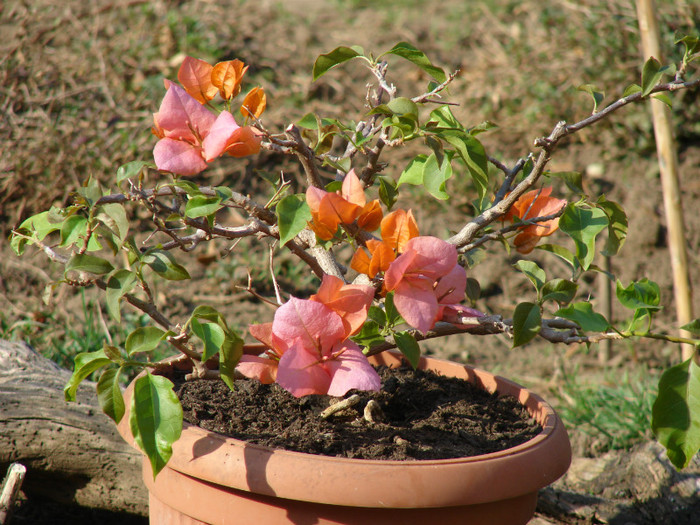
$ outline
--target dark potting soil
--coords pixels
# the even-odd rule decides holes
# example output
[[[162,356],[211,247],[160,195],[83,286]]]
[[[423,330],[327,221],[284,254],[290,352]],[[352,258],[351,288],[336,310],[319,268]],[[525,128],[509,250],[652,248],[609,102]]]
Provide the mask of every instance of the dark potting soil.
[[[236,381],[237,389],[233,392],[220,381],[204,380],[184,381],[184,377],[175,378],[177,392],[183,406],[185,420],[206,429],[253,443],[307,453],[365,459],[400,460],[444,459],[480,455],[513,447],[530,439],[541,431],[541,427],[515,399],[490,394],[461,379],[444,377],[428,371],[379,367],[383,390],[379,392],[348,392],[347,397],[354,393],[361,397],[360,403],[324,419],[319,414],[331,404],[337,402],[337,398],[316,395],[296,398],[276,384],[265,385],[253,380]],[[364,408],[371,398],[378,403],[382,412],[372,423],[363,417]]]

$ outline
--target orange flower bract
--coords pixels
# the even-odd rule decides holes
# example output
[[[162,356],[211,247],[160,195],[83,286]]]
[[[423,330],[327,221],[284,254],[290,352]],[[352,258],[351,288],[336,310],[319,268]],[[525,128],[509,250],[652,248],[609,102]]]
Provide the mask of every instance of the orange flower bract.
[[[256,118],[260,117],[266,108],[266,96],[264,90],[260,87],[256,87],[251,89],[244,99],[242,104],[240,110],[244,117],[249,118],[253,116]]]
[[[248,67],[241,60],[235,59],[230,61],[220,62],[215,65],[211,73],[211,80],[213,85],[218,88],[220,94],[223,99],[229,100],[235,96],[240,92],[242,79]]]
[[[178,72],[177,78],[187,93],[203,105],[216,96],[218,89],[212,82],[212,73],[213,67],[208,63],[202,60],[187,56],[183,61]]]

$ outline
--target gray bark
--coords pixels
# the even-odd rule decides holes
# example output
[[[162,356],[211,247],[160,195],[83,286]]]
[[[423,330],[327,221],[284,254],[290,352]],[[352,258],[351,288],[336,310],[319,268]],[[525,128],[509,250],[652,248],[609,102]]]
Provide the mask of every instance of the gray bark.
[[[16,461],[26,465],[28,472],[22,489],[28,494],[61,502],[96,508],[146,515],[148,496],[141,478],[141,455],[126,444],[116,431],[115,424],[100,410],[95,391],[95,384],[86,381],[79,389],[76,403],[67,403],[64,399],[63,388],[71,374],[40,355],[26,344],[0,340],[0,471],[4,472],[9,464]]]

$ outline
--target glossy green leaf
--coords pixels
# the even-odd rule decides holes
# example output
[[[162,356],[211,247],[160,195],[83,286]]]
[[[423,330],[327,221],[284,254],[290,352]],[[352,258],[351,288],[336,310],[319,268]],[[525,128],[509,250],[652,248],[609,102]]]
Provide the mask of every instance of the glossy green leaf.
[[[78,271],[85,272],[97,275],[103,275],[109,273],[114,269],[111,263],[100,257],[88,254],[82,254],[74,253],[65,265],[65,271]]]
[[[624,209],[617,203],[613,201],[609,201],[602,195],[595,204],[604,211],[608,219],[608,237],[604,248],[601,253],[606,256],[614,256],[618,254],[622,247],[626,239],[628,228],[628,220]]]
[[[152,326],[148,326],[144,327],[140,327],[131,332],[128,336],[125,343],[125,349],[130,356],[136,353],[145,352],[149,352],[153,350],[158,346],[165,336],[166,332],[159,328]]]
[[[658,284],[646,278],[640,280],[631,282],[626,288],[618,279],[616,286],[616,296],[620,303],[627,308],[634,310],[641,308],[653,310],[660,310],[660,290]]]
[[[447,78],[442,68],[433,65],[424,53],[412,45],[406,42],[400,42],[391,49],[379,57],[389,54],[401,57],[415,64],[434,78],[441,83],[446,81]]]
[[[320,55],[316,60],[313,67],[313,79],[314,81],[331,69],[342,63],[362,55],[363,53],[362,48],[354,47],[339,46],[328,53]]]
[[[593,311],[592,306],[589,302],[578,302],[558,310],[554,315],[573,321],[579,325],[583,331],[590,332],[605,332],[610,329],[610,323],[606,320],[604,316]]]
[[[89,377],[92,373],[101,368],[110,365],[112,362],[106,355],[103,349],[94,352],[80,353],[75,356],[74,361],[74,371],[64,389],[65,401],[75,401],[75,395],[80,384],[83,380]]]
[[[381,333],[381,330],[378,324],[370,319],[365,322],[359,332],[351,338],[354,341],[359,345],[365,347],[365,351],[366,351],[374,346],[385,343],[386,341],[384,337]]]
[[[168,280],[185,280],[191,278],[186,269],[175,261],[174,257],[170,252],[159,249],[151,249],[142,257],[142,261],[162,277]]]
[[[122,268],[109,275],[107,279],[105,294],[105,302],[107,311],[110,316],[118,322],[121,322],[120,305],[120,301],[123,296],[133,290],[137,282],[137,277],[135,273],[127,269]]]
[[[387,316],[385,310],[376,305],[372,305],[369,309],[367,317],[371,320],[375,322],[378,326],[382,326],[382,327],[387,325]]]
[[[666,449],[668,457],[675,466],[680,469],[687,467],[693,457],[700,449],[700,368],[692,359],[667,369],[662,375],[659,382],[659,394],[652,408],[652,429],[657,439]]]
[[[526,260],[519,260],[513,265],[519,270],[527,276],[527,277],[534,286],[539,295],[546,280],[546,274],[535,262]]]
[[[567,304],[573,300],[577,292],[578,286],[575,282],[565,279],[557,278],[546,282],[542,288],[541,295],[541,302],[552,301],[562,304]]]
[[[397,187],[402,184],[421,185],[423,184],[423,178],[424,168],[428,157],[423,154],[419,154],[411,160],[401,174],[397,183]]]
[[[130,410],[130,428],[135,441],[141,451],[147,456],[150,461],[154,478],[162,469],[166,465],[172,454],[172,445],[180,436],[182,429],[183,414],[181,405],[173,389],[173,383],[166,378],[148,373],[134,380],[134,387]]]
[[[395,342],[398,348],[413,368],[416,369],[419,363],[421,351],[420,352],[420,347],[414,336],[407,331],[402,331],[393,333]]]
[[[61,226],[61,222],[55,222],[51,220],[50,211],[45,211],[30,217],[23,221],[17,229],[17,232],[40,241],[44,239],[46,236],[54,231],[60,230]],[[23,253],[27,240],[14,234],[11,240],[11,248],[19,255]]]
[[[443,105],[431,112],[428,124],[434,124],[433,129],[436,126],[440,128],[458,130],[464,130],[464,128],[457,118],[453,114],[449,106]]]
[[[445,200],[449,199],[449,194],[445,191],[446,181],[451,178],[453,172],[450,159],[450,155],[444,155],[441,162],[437,157],[434,152],[428,157],[423,167],[423,185],[430,194],[437,199],[441,200]]]
[[[700,49],[700,38],[688,35],[675,42],[677,44],[683,43],[685,47],[683,60],[686,64],[699,57]]]
[[[311,212],[303,194],[296,194],[284,197],[276,206],[276,213],[278,221],[280,236],[280,245],[284,245],[291,240],[306,227],[308,222],[312,219]]]
[[[667,106],[672,109],[673,108],[673,104],[671,98],[665,93],[657,93],[651,96],[651,98],[658,100],[662,102]]]
[[[125,405],[119,381],[119,376],[123,368],[111,368],[103,371],[96,385],[98,400],[103,412],[108,416],[116,423],[120,422],[125,412]]]
[[[209,322],[201,322],[194,317],[191,321],[190,325],[194,334],[202,341],[204,345],[203,360],[205,361],[217,354],[222,346],[225,338],[224,329],[217,324]]]
[[[188,200],[185,207],[185,216],[192,218],[206,217],[215,213],[222,208],[221,201],[219,197],[200,195],[194,195]]]
[[[584,270],[587,270],[594,258],[595,254],[595,239],[598,234],[608,226],[608,218],[604,211],[598,208],[589,208],[574,204],[569,204],[560,218],[559,223],[560,229],[571,237],[574,241],[576,248],[576,257]]]
[[[532,340],[539,332],[541,328],[541,312],[539,306],[535,304],[527,302],[517,304],[513,316],[513,347],[518,347]]]

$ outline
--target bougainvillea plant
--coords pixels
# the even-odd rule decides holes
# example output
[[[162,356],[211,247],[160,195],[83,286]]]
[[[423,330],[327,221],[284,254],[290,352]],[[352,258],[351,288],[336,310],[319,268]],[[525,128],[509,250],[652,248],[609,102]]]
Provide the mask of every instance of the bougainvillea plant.
[[[164,341],[193,366],[188,378],[220,379],[232,388],[241,377],[277,383],[295,396],[314,394],[342,396],[352,389],[379,390],[380,379],[367,357],[397,347],[415,367],[421,354],[418,341],[458,333],[508,335],[516,347],[538,337],[557,343],[594,343],[608,338],[651,337],[698,345],[699,339],[684,339],[651,330],[653,314],[660,309],[658,285],[645,279],[625,285],[617,281],[617,297],[632,313],[631,325],[617,328],[577,295],[578,282],[587,272],[602,272],[594,263],[599,233],[608,232],[603,254],[613,257],[622,247],[627,231],[627,217],[617,202],[586,196],[579,174],[549,172],[547,166],[560,140],[600,121],[629,104],[654,98],[670,103],[667,93],[697,87],[700,80],[686,80],[688,66],[700,53],[699,40],[684,37],[685,54],[678,68],[663,66],[652,57],[644,66],[640,85],[631,84],[618,100],[600,109],[601,95],[588,87],[595,100],[594,113],[578,123],[557,122],[549,135],[535,140],[534,149],[510,167],[487,153],[478,136],[494,127],[489,123],[463,125],[443,98],[456,77],[433,64],[424,53],[404,41],[376,58],[358,47],[340,47],[319,57],[312,68],[314,81],[349,59],[364,63],[375,83],[366,93],[366,110],[357,121],[308,114],[278,134],[268,129],[263,121],[267,98],[262,87],[254,87],[237,103],[248,67],[238,59],[212,65],[188,56],[179,70],[178,83],[165,80],[165,96],[153,118],[154,162],[133,161],[116,170],[117,192],[105,191],[93,179],[77,190],[73,204],[39,213],[25,220],[12,234],[11,245],[20,256],[28,245],[36,245],[65,269],[60,283],[78,287],[95,286],[104,291],[105,310],[118,322],[125,302],[148,315],[154,325],[134,329],[122,348],[106,344],[102,350],[77,355],[73,375],[65,390],[66,399],[72,400],[81,381],[99,371],[98,396],[105,413],[119,423],[126,410],[120,387],[126,368],[147,370],[135,382],[129,425],[138,444],[149,458],[155,475],[167,463],[182,426],[182,411],[170,380],[155,373],[163,364],[142,358]],[[232,329],[219,311],[209,305],[197,305],[186,319],[170,320],[152,290],[154,280],[188,280],[188,272],[178,260],[217,238],[236,244],[243,236],[270,242],[270,250],[290,250],[321,282],[316,293],[306,298],[290,296],[275,283],[274,318],[250,326],[248,336]],[[551,278],[535,263],[523,257],[515,266],[534,286],[533,301],[518,304],[511,319],[485,314],[471,307],[479,288],[467,271],[481,260],[488,242],[515,249],[525,257],[536,248],[562,260],[568,275]],[[684,467],[700,447],[700,360],[697,356],[668,370],[662,378],[652,426],[676,466]],[[266,205],[227,186],[200,186],[189,180],[222,155],[241,157],[258,154],[263,149],[298,158],[304,191],[292,194],[290,183],[280,176]],[[459,179],[470,194],[471,207],[459,223],[444,226],[450,238],[422,234],[412,210],[393,207],[408,184],[444,201],[450,197],[450,179]],[[413,97],[400,94],[387,75],[390,61],[398,57],[418,66],[429,80],[426,91]],[[412,142],[424,149],[401,168],[384,161],[386,153]],[[148,237],[129,223],[127,208],[144,207],[153,224]],[[573,201],[555,197],[551,179],[562,178],[577,196]],[[219,212],[229,207],[246,218],[242,225],[231,227],[219,222]],[[700,319],[683,327],[700,338]]]

